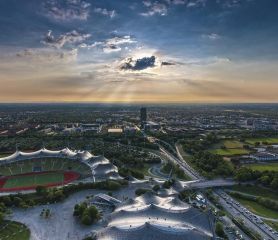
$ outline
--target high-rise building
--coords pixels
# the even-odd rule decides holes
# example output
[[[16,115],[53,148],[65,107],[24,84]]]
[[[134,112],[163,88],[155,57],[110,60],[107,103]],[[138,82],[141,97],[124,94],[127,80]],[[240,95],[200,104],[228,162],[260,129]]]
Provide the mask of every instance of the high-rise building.
[[[140,116],[141,128],[147,120],[147,109],[144,107],[143,106],[140,110]]]

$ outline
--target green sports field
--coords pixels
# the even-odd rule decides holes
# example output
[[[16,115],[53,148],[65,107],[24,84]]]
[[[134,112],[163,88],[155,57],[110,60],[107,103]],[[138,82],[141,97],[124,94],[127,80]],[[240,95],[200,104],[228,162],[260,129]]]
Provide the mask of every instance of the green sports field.
[[[14,176],[8,179],[5,183],[3,187],[4,188],[21,188],[34,186],[41,185],[47,185],[55,183],[60,183],[64,181],[64,173],[62,172],[48,172],[50,173],[45,173],[32,175],[28,175]]]
[[[216,154],[225,156],[240,155],[247,154],[250,152],[244,149],[212,149],[214,150],[210,150],[210,152]]]
[[[224,156],[228,156],[239,155],[248,154],[249,152],[248,150],[243,148],[243,143],[240,142],[236,140],[225,140],[220,143],[222,144],[218,144],[213,147],[210,151],[211,153],[220,155]],[[220,149],[220,145],[226,146],[225,147],[225,149],[221,148]]]
[[[266,171],[273,171],[278,172],[278,163],[264,163],[260,164],[250,164],[244,165],[247,167],[253,169],[251,170]]]
[[[253,145],[257,142],[263,143],[261,142],[267,142],[269,144],[278,144],[278,137],[269,137],[267,138],[250,138],[246,139],[246,142]]]

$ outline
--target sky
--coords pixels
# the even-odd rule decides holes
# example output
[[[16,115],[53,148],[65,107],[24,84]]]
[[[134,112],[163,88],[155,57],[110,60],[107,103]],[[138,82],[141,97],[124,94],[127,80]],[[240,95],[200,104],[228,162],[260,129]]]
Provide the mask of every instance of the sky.
[[[199,103],[278,102],[278,0],[272,0],[0,0],[0,102],[74,102],[161,103]]]

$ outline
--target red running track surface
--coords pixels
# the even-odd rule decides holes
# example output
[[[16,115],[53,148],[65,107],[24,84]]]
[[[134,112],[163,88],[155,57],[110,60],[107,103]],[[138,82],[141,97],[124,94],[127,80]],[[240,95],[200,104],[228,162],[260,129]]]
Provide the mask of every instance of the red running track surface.
[[[6,188],[4,188],[4,186],[6,182],[9,178],[12,178],[17,176],[36,175],[56,172],[54,171],[46,171],[44,172],[36,172],[28,173],[17,175],[10,176],[6,177],[0,177],[0,192],[9,191],[14,191],[31,190],[35,189],[37,185],[30,186],[24,187]],[[44,186],[49,187],[59,186],[65,184],[67,184],[76,180],[80,177],[80,174],[72,171],[64,171],[64,181],[62,182],[52,183],[44,185]],[[57,172],[59,172],[58,170]]]

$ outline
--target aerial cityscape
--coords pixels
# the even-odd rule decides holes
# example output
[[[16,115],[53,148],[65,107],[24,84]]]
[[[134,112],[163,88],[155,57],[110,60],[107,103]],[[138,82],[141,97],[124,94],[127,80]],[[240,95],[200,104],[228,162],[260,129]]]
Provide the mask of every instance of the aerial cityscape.
[[[0,0],[0,234],[0,240],[200,240],[207,239],[248,240],[278,240],[278,49],[278,2],[274,0],[31,0]]]

